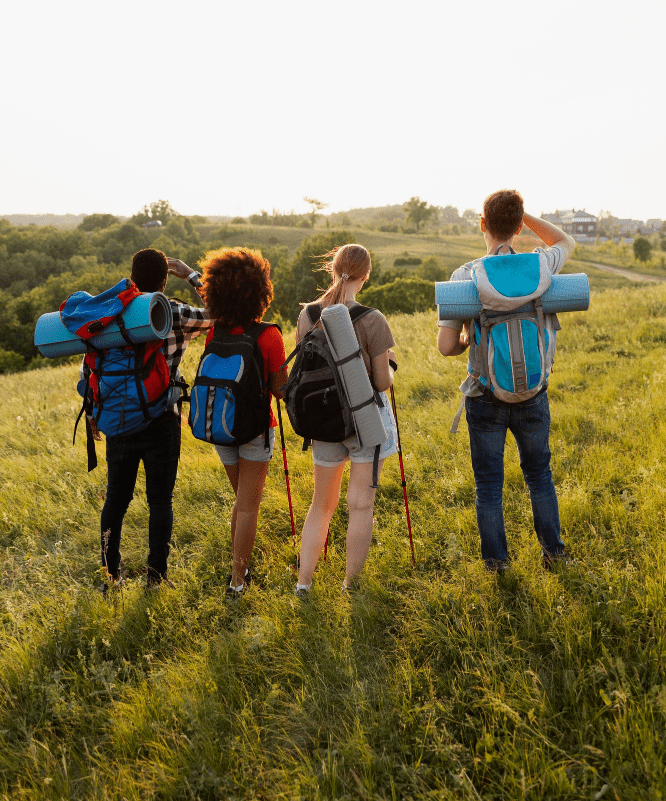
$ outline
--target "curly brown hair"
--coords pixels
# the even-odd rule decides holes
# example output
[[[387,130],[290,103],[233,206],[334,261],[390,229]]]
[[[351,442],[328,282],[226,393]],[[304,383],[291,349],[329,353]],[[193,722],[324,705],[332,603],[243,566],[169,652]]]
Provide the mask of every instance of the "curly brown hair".
[[[489,195],[484,202],[483,215],[488,232],[498,240],[507,240],[514,236],[522,224],[524,212],[523,199],[519,192],[515,190],[500,190]]]
[[[231,328],[239,325],[245,328],[252,324],[261,320],[273,298],[273,287],[270,277],[270,265],[260,252],[240,247],[235,248],[223,248],[206,253],[199,265],[202,270],[203,293],[208,311],[218,324]]]

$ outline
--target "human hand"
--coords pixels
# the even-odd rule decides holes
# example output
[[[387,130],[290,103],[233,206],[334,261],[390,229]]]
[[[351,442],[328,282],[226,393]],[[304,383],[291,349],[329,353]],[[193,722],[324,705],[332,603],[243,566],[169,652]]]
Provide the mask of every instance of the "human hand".
[[[176,258],[167,258],[168,266],[168,273],[183,279],[187,279],[192,272],[194,272],[188,265],[181,260]]]
[[[100,442],[102,441],[102,437],[94,419],[95,418],[88,418],[88,421],[90,428],[91,433],[94,440]]]

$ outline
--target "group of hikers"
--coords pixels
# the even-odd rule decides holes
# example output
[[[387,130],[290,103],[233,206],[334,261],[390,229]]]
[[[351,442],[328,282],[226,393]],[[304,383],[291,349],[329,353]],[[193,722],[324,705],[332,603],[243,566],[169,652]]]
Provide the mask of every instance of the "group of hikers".
[[[225,338],[251,333],[260,351],[269,418],[264,432],[240,444],[214,445],[235,496],[230,522],[232,565],[225,592],[239,598],[252,580],[251,563],[261,499],[274,447],[276,420],[269,398],[283,399],[289,370],[280,328],[261,322],[273,298],[269,262],[257,251],[241,248],[225,248],[207,253],[200,263],[201,272],[150,247],[133,255],[131,279],[141,293],[164,292],[169,274],[189,282],[203,300],[201,308],[170,299],[174,325],[161,347],[171,379],[180,378],[178,366],[191,339],[206,334],[206,354],[224,346]],[[303,302],[296,329],[297,348],[320,323],[321,310],[340,303],[349,309],[363,362],[375,394],[386,436],[382,446],[364,446],[355,434],[335,442],[312,438],[314,493],[302,530],[296,595],[307,598],[338,501],[346,461],[351,462],[347,495],[346,572],[342,591],[353,592],[368,555],[373,532],[373,511],[378,477],[385,459],[398,452],[396,421],[386,394],[391,387],[397,367],[394,338],[385,316],[376,308],[354,316],[357,295],[371,276],[371,256],[363,246],[349,243],[324,254],[324,269],[330,276],[330,286],[311,302]],[[509,429],[516,440],[522,471],[529,489],[535,528],[546,569],[567,558],[561,535],[557,497],[551,473],[549,440],[550,420],[546,377],[526,400],[512,402],[500,399],[485,375],[482,363],[487,356],[479,322],[439,319],[437,345],[442,356],[455,356],[470,348],[468,375],[461,387],[469,432],[482,560],[490,571],[504,572],[509,561],[502,506],[505,436]],[[165,582],[173,523],[173,498],[181,446],[181,415],[176,402],[136,432],[106,437],[107,489],[101,516],[101,559],[107,575],[105,587],[119,588],[124,581],[120,549],[123,519],[133,497],[140,461],[144,464],[149,511],[147,577],[148,587]],[[535,249],[541,269],[557,275],[573,251],[575,240],[552,224],[526,213],[519,192],[503,189],[485,199],[481,221],[488,256],[514,252],[511,244],[525,224],[547,247]],[[473,262],[456,269],[450,281],[470,280]],[[94,408],[87,408],[87,426],[96,439]],[[90,381],[90,368],[83,360],[82,380]],[[216,385],[214,376],[205,383]]]

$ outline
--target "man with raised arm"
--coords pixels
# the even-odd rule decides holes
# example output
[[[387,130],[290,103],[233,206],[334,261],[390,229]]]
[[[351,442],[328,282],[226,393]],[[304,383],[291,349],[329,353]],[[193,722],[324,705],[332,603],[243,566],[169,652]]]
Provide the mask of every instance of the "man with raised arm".
[[[488,570],[504,572],[509,560],[503,514],[504,452],[507,430],[511,431],[517,443],[521,469],[529,489],[535,529],[542,548],[543,565],[548,569],[565,558],[565,547],[561,537],[558,503],[550,466],[550,415],[546,381],[539,393],[528,400],[516,403],[502,402],[478,377],[482,351],[474,336],[470,336],[471,320],[439,320],[438,349],[443,356],[455,356],[470,348],[468,374],[462,385],[476,490],[476,512],[481,544],[481,554]],[[516,190],[501,190],[486,197],[480,222],[487,248],[487,256],[511,253],[513,241],[525,225],[547,245],[546,249],[539,247],[534,251],[552,274],[557,274],[572,254],[575,244],[574,239],[549,222],[525,213],[521,196]],[[472,262],[453,271],[450,281],[467,281],[472,279]]]
[[[124,517],[133,496],[140,461],[144,464],[149,515],[148,530],[147,587],[158,586],[167,576],[167,564],[173,525],[172,501],[181,447],[181,419],[176,402],[179,392],[172,395],[173,402],[164,413],[138,432],[124,436],[110,436],[106,438],[106,457],[108,474],[106,496],[101,515],[101,558],[108,575],[108,586],[115,588],[122,584],[120,544]],[[169,274],[188,281],[198,292],[200,274],[178,259],[167,258],[163,252],[149,248],[136,252],[132,261],[131,278],[141,292],[164,292]],[[171,378],[175,381],[180,379],[179,364],[191,339],[209,330],[213,323],[205,309],[170,300],[173,316],[173,327],[162,347]],[[85,381],[88,368],[84,363],[81,378]],[[101,439],[99,433],[95,431],[95,439]]]

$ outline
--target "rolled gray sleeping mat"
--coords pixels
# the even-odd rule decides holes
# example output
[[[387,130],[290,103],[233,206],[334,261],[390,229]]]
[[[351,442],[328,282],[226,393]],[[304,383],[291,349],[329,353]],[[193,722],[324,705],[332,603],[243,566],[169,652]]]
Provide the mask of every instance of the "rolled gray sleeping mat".
[[[124,310],[122,317],[130,339],[137,344],[166,338],[172,330],[173,318],[171,306],[165,295],[159,292],[143,294],[132,300]],[[54,358],[86,353],[86,344],[63,325],[58,311],[42,315],[37,322],[34,335],[34,343],[43,357]],[[99,334],[88,341],[95,347],[101,350],[127,345],[116,322],[110,324]]]
[[[588,276],[583,274],[552,275],[552,284],[541,297],[544,313],[556,313],[588,310],[590,301],[590,290]],[[438,306],[438,320],[452,319],[465,320],[477,317],[481,310],[481,305],[474,282],[470,281],[436,282],[436,302]],[[531,302],[515,311],[527,311],[533,308]]]
[[[340,366],[339,370],[351,409],[364,404],[361,409],[352,412],[358,437],[362,447],[381,445],[387,440],[387,434],[377,404],[365,402],[373,398],[374,392],[362,357],[359,352],[358,358],[352,358]],[[348,309],[344,304],[337,304],[323,308],[321,314],[321,321],[333,355],[337,362],[347,359],[357,353],[360,348]]]

